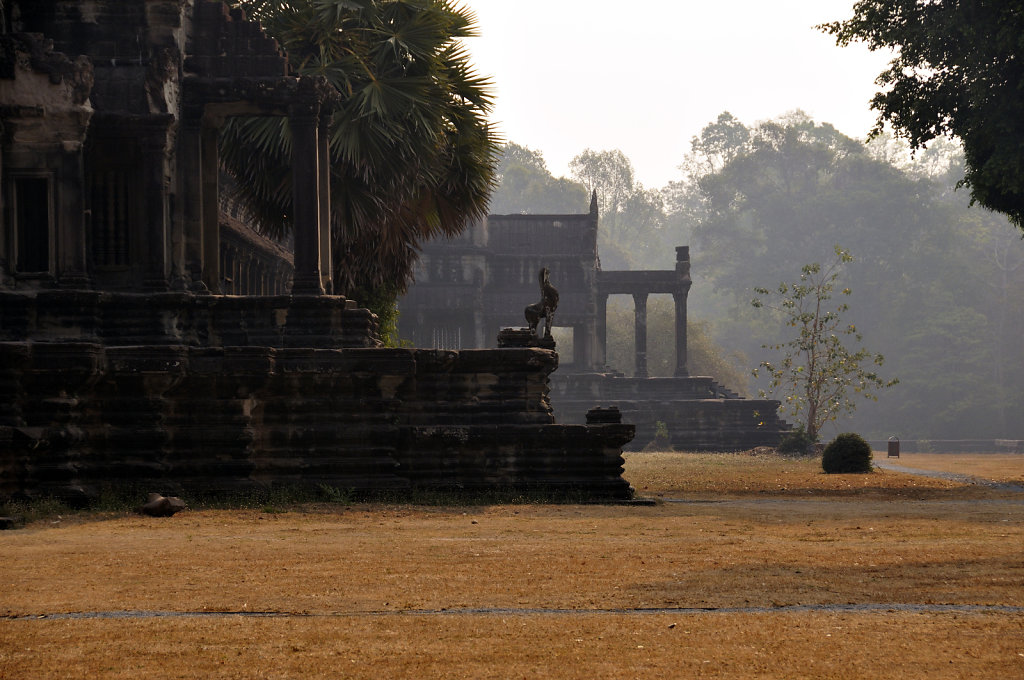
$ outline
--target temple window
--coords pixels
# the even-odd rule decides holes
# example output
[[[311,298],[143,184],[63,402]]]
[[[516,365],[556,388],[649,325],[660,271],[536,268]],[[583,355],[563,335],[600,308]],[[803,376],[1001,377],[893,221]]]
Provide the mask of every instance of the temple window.
[[[131,197],[132,189],[128,171],[120,169],[112,169],[96,173],[93,178],[92,191],[91,227],[92,231],[92,255],[94,263],[101,267],[122,267],[129,264],[129,239],[128,234],[132,208]]]
[[[51,273],[51,258],[53,235],[53,216],[52,183],[48,176],[14,176],[10,179],[8,197],[12,230],[14,236],[15,272],[25,274]]]

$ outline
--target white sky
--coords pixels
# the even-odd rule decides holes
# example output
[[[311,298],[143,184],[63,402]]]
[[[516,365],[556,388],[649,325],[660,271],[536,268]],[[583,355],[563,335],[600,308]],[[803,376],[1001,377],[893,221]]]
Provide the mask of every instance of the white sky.
[[[867,103],[876,90],[874,82],[890,55],[870,52],[860,44],[840,49],[831,37],[812,28],[816,24],[850,17],[854,0],[462,0],[477,17],[481,37],[467,41],[478,70],[493,77],[498,97],[493,118],[506,139],[542,151],[553,175],[568,175],[568,161],[585,149],[620,149],[631,159],[638,179],[651,189],[681,177],[678,168],[693,136],[725,109],[748,125],[800,108],[818,122],[829,122],[851,137],[864,138],[876,119]]]

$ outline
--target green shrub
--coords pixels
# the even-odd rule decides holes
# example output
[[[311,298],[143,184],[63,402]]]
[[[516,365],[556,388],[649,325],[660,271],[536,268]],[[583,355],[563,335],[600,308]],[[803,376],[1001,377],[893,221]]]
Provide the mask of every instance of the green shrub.
[[[653,440],[644,447],[644,451],[668,451],[672,450],[672,446],[667,424],[662,421],[657,421],[655,425],[655,435]]]
[[[811,455],[813,452],[813,446],[816,442],[806,431],[803,425],[801,424],[782,437],[776,449],[778,453],[788,455],[802,456]]]
[[[859,435],[855,433],[841,433],[825,447],[822,458],[822,468],[827,473],[866,473],[872,471],[872,453],[870,445]]]

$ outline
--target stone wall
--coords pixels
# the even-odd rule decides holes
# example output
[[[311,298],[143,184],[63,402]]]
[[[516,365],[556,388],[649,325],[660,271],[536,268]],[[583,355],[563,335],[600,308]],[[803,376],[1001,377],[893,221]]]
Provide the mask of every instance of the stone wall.
[[[516,490],[555,493],[577,490],[595,499],[627,499],[632,491],[622,477],[621,447],[632,438],[633,426],[614,423],[570,426],[556,425],[548,399],[548,376],[558,363],[554,352],[537,349],[449,351],[402,349],[278,349],[267,347],[190,347],[167,345],[112,347],[80,342],[0,343],[0,496],[53,496],[84,502],[111,486],[180,494],[224,494],[280,485],[329,486],[344,489]]]
[[[182,292],[138,294],[80,290],[0,291],[0,341],[59,341],[96,342],[114,346],[148,345],[305,347],[316,348],[379,347],[376,318],[369,310],[357,308],[354,302],[339,296],[308,297],[274,296],[250,297],[199,295]]]
[[[560,422],[584,422],[587,411],[596,405],[617,407],[624,421],[636,425],[636,436],[628,448],[639,451],[654,439],[658,421],[666,424],[672,448],[679,450],[692,451],[733,451],[746,450],[760,446],[776,446],[783,435],[792,428],[778,416],[779,402],[774,400],[740,398],[708,377],[664,378],[629,378],[612,374],[568,374],[554,377],[550,396]]]

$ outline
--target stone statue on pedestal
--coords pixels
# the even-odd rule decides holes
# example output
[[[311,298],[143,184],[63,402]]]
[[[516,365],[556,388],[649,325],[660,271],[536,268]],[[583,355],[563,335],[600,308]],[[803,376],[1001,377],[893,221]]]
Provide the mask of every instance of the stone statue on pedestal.
[[[528,305],[525,309],[525,316],[531,332],[539,338],[550,339],[553,322],[553,317],[558,305],[559,297],[558,290],[549,282],[550,273],[547,267],[540,269],[539,279],[542,297],[538,303]],[[546,320],[544,336],[539,335],[538,328],[541,317]]]

